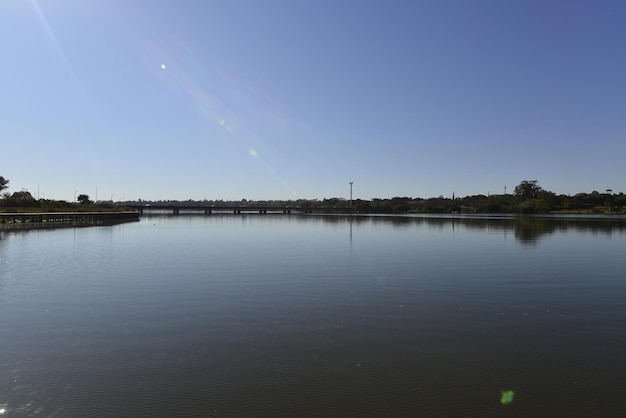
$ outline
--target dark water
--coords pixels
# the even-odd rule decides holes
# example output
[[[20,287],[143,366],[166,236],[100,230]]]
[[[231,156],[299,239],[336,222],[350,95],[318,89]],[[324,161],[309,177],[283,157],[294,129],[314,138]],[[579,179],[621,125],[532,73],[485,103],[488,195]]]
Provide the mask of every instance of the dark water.
[[[6,233],[0,235],[0,417],[172,416],[191,417],[211,416],[538,417],[626,417],[626,222],[602,218],[585,221],[572,219],[331,217],[284,215],[145,216],[139,223],[118,226]],[[499,400],[503,390],[514,390],[514,402],[503,405]]]

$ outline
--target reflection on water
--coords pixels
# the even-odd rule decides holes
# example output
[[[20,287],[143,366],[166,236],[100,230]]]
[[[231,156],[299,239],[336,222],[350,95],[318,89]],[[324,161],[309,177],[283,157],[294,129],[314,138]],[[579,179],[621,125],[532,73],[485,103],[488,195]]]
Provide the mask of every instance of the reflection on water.
[[[611,216],[599,215],[594,217],[566,216],[548,216],[480,215],[476,216],[468,215],[440,215],[374,216],[349,216],[343,215],[329,216],[325,215],[316,217],[323,223],[338,224],[345,223],[347,219],[350,224],[386,224],[400,229],[410,226],[421,226],[454,232],[455,228],[461,228],[492,233],[501,233],[505,238],[507,233],[521,243],[526,244],[534,244],[544,236],[556,233],[566,233],[568,229],[583,233],[589,233],[610,236],[614,234],[623,234],[626,229],[626,218],[619,216]],[[297,218],[302,221],[309,221],[316,216]]]
[[[146,216],[138,223],[114,227],[5,233],[0,238],[0,406],[7,416],[476,416],[536,417],[617,416],[624,409],[618,394],[624,389],[626,338],[624,223],[615,217],[584,220],[574,218],[329,216],[255,215]],[[513,390],[512,403],[501,398]]]
[[[516,216],[466,216],[462,217],[454,216],[438,218],[420,216],[422,217],[391,217],[391,224],[398,227],[403,227],[410,223],[426,224],[430,227],[445,229],[451,226],[453,231],[456,225],[466,229],[492,232],[500,232],[504,235],[512,232],[515,239],[525,244],[534,244],[545,235],[556,233],[566,233],[568,229],[583,233],[590,233],[610,236],[615,233],[622,234],[626,231],[626,218],[617,216],[598,216],[594,218],[589,218],[557,216],[532,217],[526,216],[522,217]]]

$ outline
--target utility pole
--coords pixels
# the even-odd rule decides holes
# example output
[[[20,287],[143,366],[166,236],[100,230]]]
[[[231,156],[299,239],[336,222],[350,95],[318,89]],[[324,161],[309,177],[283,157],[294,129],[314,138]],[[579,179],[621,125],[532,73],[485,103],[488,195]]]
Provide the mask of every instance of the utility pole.
[[[350,206],[352,206],[352,189],[353,183],[352,181],[348,184],[350,184]]]

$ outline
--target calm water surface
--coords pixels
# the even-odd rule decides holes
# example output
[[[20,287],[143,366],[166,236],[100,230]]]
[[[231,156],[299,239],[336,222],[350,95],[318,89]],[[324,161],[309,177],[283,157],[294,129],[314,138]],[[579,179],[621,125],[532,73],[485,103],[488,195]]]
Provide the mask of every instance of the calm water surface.
[[[295,416],[522,417],[606,417],[626,415],[626,222],[604,218],[589,220],[491,218],[359,217],[276,215],[144,216],[139,223],[105,227],[0,233],[0,413],[2,417],[182,416]],[[504,405],[499,401],[503,390],[514,390],[514,402]]]

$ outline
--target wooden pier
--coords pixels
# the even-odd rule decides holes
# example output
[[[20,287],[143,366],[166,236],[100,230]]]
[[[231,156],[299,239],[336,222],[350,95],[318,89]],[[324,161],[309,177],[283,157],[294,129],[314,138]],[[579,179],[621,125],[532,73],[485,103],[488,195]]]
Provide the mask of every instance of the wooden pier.
[[[120,211],[118,212],[57,212],[35,213],[0,213],[0,229],[11,229],[57,227],[80,226],[97,226],[112,225],[127,222],[139,221],[139,211]]]

